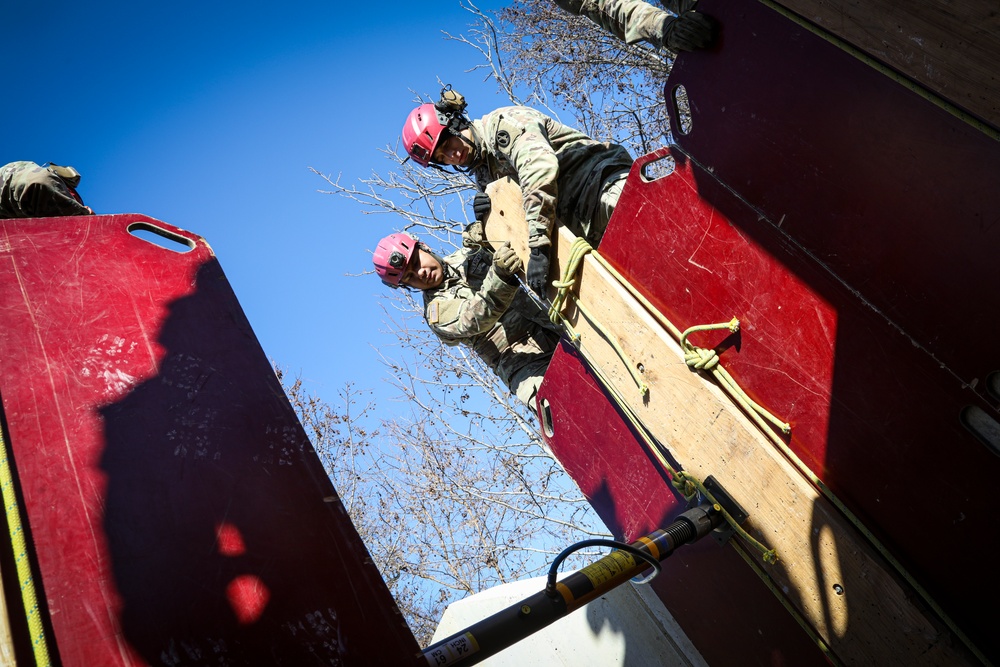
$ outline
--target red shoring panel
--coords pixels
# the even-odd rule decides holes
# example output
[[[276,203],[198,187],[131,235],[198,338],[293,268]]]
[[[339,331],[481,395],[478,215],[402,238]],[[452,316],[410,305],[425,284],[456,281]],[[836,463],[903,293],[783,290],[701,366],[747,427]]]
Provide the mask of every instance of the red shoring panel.
[[[109,216],[0,221],[0,394],[41,580],[40,590],[61,665],[82,667],[121,665],[414,665],[419,650],[312,449],[211,249],[202,238],[138,214]],[[146,223],[189,240],[195,248],[181,255],[128,233],[132,223]]]
[[[996,251],[1000,244],[999,144],[761,4],[704,2],[701,8],[721,19],[724,39],[715,50],[680,55],[667,85],[667,97],[682,84],[690,97],[694,129],[678,138],[675,174],[646,183],[635,168],[599,250],[681,328],[739,317],[743,328],[728,344],[721,361],[755,400],[793,425],[791,446],[872,530],[987,655],[1000,656],[996,614],[979,614],[969,602],[970,591],[1000,593],[1000,571],[987,563],[998,543],[1000,520],[991,507],[1000,459],[961,425],[960,414],[968,405],[1000,417],[985,388],[987,375],[1000,370],[1000,348],[995,343],[1000,297]],[[700,334],[694,342],[713,348],[721,339]],[[947,546],[947,559],[930,543]]]

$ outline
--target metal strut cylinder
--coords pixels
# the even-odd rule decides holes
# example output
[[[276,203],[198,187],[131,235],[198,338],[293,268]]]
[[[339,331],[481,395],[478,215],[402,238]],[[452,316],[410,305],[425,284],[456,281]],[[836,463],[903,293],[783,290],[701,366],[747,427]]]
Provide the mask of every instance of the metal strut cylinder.
[[[700,539],[723,522],[720,505],[703,505],[686,511],[665,529],[658,530],[608,555],[559,581],[555,581],[556,567],[566,551],[552,565],[547,588],[425,649],[422,654],[429,666],[442,667],[473,665],[536,632],[641,573],[653,564],[657,565],[679,547]],[[575,546],[585,546],[595,542],[589,541]]]

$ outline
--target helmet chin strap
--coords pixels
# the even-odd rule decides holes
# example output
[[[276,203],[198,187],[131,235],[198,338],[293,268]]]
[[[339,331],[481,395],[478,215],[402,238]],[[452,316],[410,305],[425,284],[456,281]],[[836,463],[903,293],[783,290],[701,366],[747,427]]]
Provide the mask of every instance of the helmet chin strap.
[[[470,139],[464,135],[461,131],[459,135],[461,139],[471,146],[473,150],[473,158],[472,162],[473,164],[478,161],[480,154],[478,136],[474,127],[470,122],[466,121],[466,126],[470,131],[474,138],[475,139]]]
[[[467,119],[460,117],[453,117],[447,129],[450,132],[472,147],[472,151],[473,158],[468,166],[451,165],[452,172],[463,174],[479,189],[478,183],[470,175],[472,168],[478,163],[481,153],[478,143],[478,135],[474,127]],[[462,131],[456,129],[460,123],[464,124],[464,128],[468,128],[473,135],[473,139],[466,137]],[[449,171],[443,166],[434,162],[430,162],[428,166],[444,172]]]
[[[459,137],[472,148],[472,159],[467,166],[452,166],[456,172],[462,173],[468,176],[473,168],[479,161],[481,152],[479,148],[478,135],[473,125],[466,120],[465,127],[469,129],[473,136],[473,139],[467,138],[463,132],[455,132]]]

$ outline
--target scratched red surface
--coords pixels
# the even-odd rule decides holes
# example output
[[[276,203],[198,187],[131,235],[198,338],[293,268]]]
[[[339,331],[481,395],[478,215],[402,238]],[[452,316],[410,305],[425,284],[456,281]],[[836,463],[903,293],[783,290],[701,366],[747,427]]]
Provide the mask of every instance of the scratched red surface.
[[[40,220],[0,221],[0,394],[40,580],[40,593],[57,659],[65,666],[124,665],[402,665],[414,663],[418,648],[309,444],[211,249],[201,237],[137,214]],[[148,223],[189,240],[194,250],[176,253],[128,233],[129,224]]]
[[[599,251],[681,328],[739,318],[743,327],[736,337],[699,333],[692,341],[709,348],[722,344],[722,362],[754,399],[793,426],[790,446],[870,528],[987,656],[1000,657],[999,613],[981,613],[970,603],[972,592],[1000,593],[1000,571],[991,564],[1000,529],[993,496],[1000,473],[1000,458],[962,426],[959,414],[970,405],[997,420],[998,399],[988,394],[986,378],[1000,369],[1000,348],[995,344],[1000,300],[998,250],[1000,246],[1000,144],[759,4],[704,1],[700,7],[723,22],[723,42],[713,51],[681,54],[665,87],[667,98],[682,84],[690,96],[693,129],[674,146],[638,160]],[[638,459],[631,449],[582,431],[569,442],[553,440],[571,470],[596,447],[608,458],[605,483],[614,485]],[[601,496],[599,501],[621,523],[634,512],[644,519],[648,494]],[[602,396],[562,403],[559,407],[580,418],[601,410]],[[644,165],[672,157],[677,167],[670,175],[649,181],[641,176]],[[707,585],[705,597],[720,593],[720,587]],[[736,602],[749,615],[755,607]]]

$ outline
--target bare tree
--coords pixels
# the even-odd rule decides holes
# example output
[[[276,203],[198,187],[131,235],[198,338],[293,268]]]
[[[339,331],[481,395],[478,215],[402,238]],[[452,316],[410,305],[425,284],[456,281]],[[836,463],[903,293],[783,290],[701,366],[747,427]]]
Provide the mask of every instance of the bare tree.
[[[531,102],[566,110],[574,119],[572,123],[596,139],[614,141],[626,147],[636,156],[645,154],[669,141],[669,122],[663,96],[666,79],[672,60],[667,51],[655,49],[644,43],[628,45],[584,17],[573,15],[560,9],[550,0],[518,0],[495,14],[495,19],[476,11],[480,33],[470,32],[472,39],[448,37],[469,42],[471,46],[482,46],[486,33],[497,33],[495,50],[503,54],[502,78],[505,88],[527,91]],[[499,64],[500,56],[492,58]]]
[[[574,541],[605,533],[577,488],[541,445],[532,423],[476,358],[463,355],[461,349],[444,348],[441,356],[430,354],[426,367],[419,358],[403,362],[384,359],[398,388],[411,404],[407,415],[378,420],[369,392],[347,385],[340,393],[337,408],[307,393],[299,379],[289,382],[280,369],[276,372],[355,525],[419,641],[426,646],[447,603],[491,586],[543,573],[557,552]],[[403,339],[406,327],[394,330]]]
[[[556,553],[577,540],[604,534],[604,528],[574,484],[544,447],[534,418],[468,347],[447,347],[427,328],[413,294],[402,288],[385,297],[385,323],[397,344],[377,350],[392,383],[408,407],[402,415],[379,419],[369,393],[349,385],[340,393],[337,410],[305,393],[299,380],[284,385],[362,536],[420,642],[427,643],[445,605],[455,599],[494,585],[542,573]],[[546,0],[525,0],[492,15],[466,3],[474,22],[464,35],[444,37],[470,45],[480,62],[471,69],[482,72],[513,103],[565,109],[590,136],[624,144],[637,155],[663,144],[669,136],[661,92],[669,63],[664,53],[619,42],[586,19],[566,14]],[[469,222],[465,199],[474,187],[463,173],[422,168],[404,160],[394,145],[380,150],[390,168],[350,185],[316,171],[331,186],[327,192],[354,200],[363,214],[397,216],[399,229],[416,232],[439,249],[457,245],[461,229]]]

